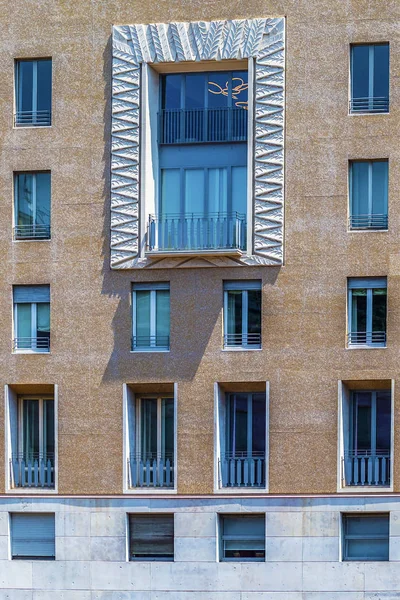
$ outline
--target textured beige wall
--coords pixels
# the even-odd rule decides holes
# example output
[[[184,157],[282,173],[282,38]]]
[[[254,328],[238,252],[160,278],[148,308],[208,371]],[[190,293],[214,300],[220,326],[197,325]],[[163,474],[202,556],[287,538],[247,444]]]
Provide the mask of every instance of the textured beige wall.
[[[345,0],[237,1],[207,0],[140,3],[126,0],[61,1],[1,0],[2,27],[0,31],[0,254],[0,384],[59,384],[59,492],[65,494],[110,494],[122,492],[122,383],[178,382],[179,398],[178,428],[179,484],[180,493],[201,494],[213,492],[213,456],[214,382],[270,381],[270,492],[275,493],[328,493],[336,490],[338,380],[399,379],[400,320],[400,211],[397,207],[399,194],[400,8],[399,0]],[[282,268],[261,268],[110,272],[109,264],[110,47],[111,24],[287,15],[286,205],[286,265]],[[351,116],[347,115],[349,43],[391,41],[391,115]],[[347,163],[350,158],[389,158],[389,233],[347,233]],[[388,349],[345,350],[346,277],[388,275]],[[221,352],[222,280],[238,277],[263,279],[263,350],[259,352]],[[130,354],[130,293],[131,281],[171,280],[171,352],[167,354]],[[52,169],[52,242],[12,243],[12,174],[13,170]],[[13,58],[51,56],[53,60],[53,125],[51,129],[12,129]],[[12,284],[51,283],[51,355],[12,355]],[[400,492],[400,460],[395,460],[395,489]],[[0,482],[4,482],[4,460],[0,460]],[[396,386],[395,420],[400,418]],[[0,404],[0,424],[4,424],[3,403]],[[400,444],[399,430],[396,426],[395,448]],[[2,425],[0,447],[4,448]]]

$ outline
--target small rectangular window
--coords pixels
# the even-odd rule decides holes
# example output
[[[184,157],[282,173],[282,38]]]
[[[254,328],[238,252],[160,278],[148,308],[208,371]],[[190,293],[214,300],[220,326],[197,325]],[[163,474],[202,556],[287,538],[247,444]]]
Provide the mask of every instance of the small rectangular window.
[[[261,348],[261,281],[228,281],[224,282],[224,348],[237,348],[254,349]]]
[[[50,202],[51,196],[50,177],[50,172],[24,172],[22,173],[16,173],[14,179],[14,200],[15,216],[14,239],[50,239]]]
[[[265,515],[220,515],[221,539],[221,561],[256,561],[260,562],[265,560]]]
[[[153,283],[151,284],[133,284],[133,291],[132,305],[133,309],[133,328],[132,351],[167,351],[170,347],[170,290],[169,283]]]
[[[131,560],[162,561],[174,561],[174,514],[166,514],[162,515],[158,514],[146,515],[130,514],[129,519],[130,552],[129,556]]]
[[[389,514],[367,514],[363,515],[353,514],[343,515],[343,561],[389,561]]]
[[[386,346],[387,290],[387,282],[386,278],[350,278],[348,282],[348,342],[349,346]]]
[[[389,111],[389,43],[381,43],[379,44],[361,44],[351,46],[351,92],[350,111],[353,113],[385,113]]]
[[[55,514],[43,514],[11,513],[11,549],[12,559],[20,559],[33,560],[37,559],[44,560],[55,560]]]
[[[16,60],[15,83],[16,107],[15,122],[15,126],[51,126],[52,77],[52,59],[36,59],[34,60]]]
[[[350,195],[350,229],[387,229],[388,223],[388,160],[374,160],[372,161],[350,161],[349,181]]]
[[[26,285],[24,286],[14,286],[13,290],[14,310],[14,351],[50,352],[50,286],[46,285],[30,286]]]

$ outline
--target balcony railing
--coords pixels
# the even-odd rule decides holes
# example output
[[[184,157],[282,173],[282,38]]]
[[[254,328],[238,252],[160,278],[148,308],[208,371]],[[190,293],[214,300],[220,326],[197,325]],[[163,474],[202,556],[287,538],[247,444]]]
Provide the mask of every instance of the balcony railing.
[[[50,239],[50,225],[38,224],[34,225],[19,225],[14,228],[14,240],[40,239]]]
[[[388,229],[388,214],[367,214],[365,215],[353,215],[349,217],[349,227],[352,229]]]
[[[148,230],[148,243],[149,251],[166,251],[170,252],[195,250],[195,251],[218,250],[246,250],[246,215],[235,213],[211,213],[207,215],[191,213],[173,215],[171,214],[158,216],[150,215]]]
[[[227,348],[241,347],[252,348],[261,348],[261,333],[228,333],[224,335],[224,347]]]
[[[42,337],[20,337],[14,338],[13,343],[13,351],[24,350],[30,350],[36,352],[50,352],[50,336],[44,336]]]
[[[350,451],[345,454],[343,461],[345,486],[390,486],[390,451],[384,451],[373,453],[369,451]]]
[[[218,108],[178,109],[163,109],[159,114],[159,144],[177,144],[211,142],[243,142],[247,141],[248,113],[244,108]]]
[[[51,126],[51,110],[40,110],[38,111],[17,111],[14,116],[14,126]]]
[[[54,454],[47,454],[45,457],[37,455],[33,455],[28,457],[13,456],[10,461],[10,467],[11,487],[25,487],[48,488],[54,488],[55,482],[55,471]]]
[[[132,350],[141,350],[164,349],[169,349],[170,345],[170,337],[163,335],[156,335],[152,336],[132,336]]]
[[[389,97],[361,97],[359,98],[354,98],[350,100],[350,112],[353,113],[359,112],[366,113],[385,113],[389,112]]]
[[[360,332],[348,332],[348,345],[382,346],[386,346],[386,332],[369,332],[364,331]]]
[[[250,456],[245,453],[237,454],[227,453],[219,460],[220,474],[220,479],[222,487],[265,487],[265,454],[262,452],[253,452]]]
[[[130,488],[145,487],[174,487],[174,472],[173,455],[166,454],[160,457],[153,454],[147,454],[145,457],[133,455],[128,459],[128,484]]]

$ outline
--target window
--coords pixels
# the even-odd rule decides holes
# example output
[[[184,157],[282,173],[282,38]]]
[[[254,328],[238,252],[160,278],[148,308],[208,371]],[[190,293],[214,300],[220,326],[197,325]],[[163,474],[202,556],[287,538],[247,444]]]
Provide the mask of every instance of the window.
[[[14,183],[15,216],[14,239],[50,239],[50,172],[25,172],[15,174]]]
[[[381,44],[363,44],[351,46],[351,92],[350,111],[353,113],[384,113],[389,111],[389,43]]]
[[[224,348],[239,348],[254,349],[261,348],[261,281],[224,281]]]
[[[13,559],[22,559],[33,560],[37,559],[44,560],[55,560],[55,514],[43,514],[11,513],[11,553]]]
[[[353,514],[347,514],[343,516],[343,560],[348,561],[389,561],[389,514],[367,514],[363,515]]]
[[[18,454],[12,456],[12,487],[45,487],[54,488],[55,467],[54,462],[55,454],[55,435],[54,400],[49,398],[29,398],[21,397],[18,401]]]
[[[158,283],[154,284],[133,284],[133,333],[132,350],[137,351],[167,351],[170,347],[170,291],[168,283]]]
[[[49,352],[50,348],[50,286],[46,285],[39,285],[37,286],[14,286],[13,290],[14,302],[14,351]]]
[[[226,395],[225,418],[225,442],[224,449],[221,453],[220,475],[223,487],[265,487],[266,405],[265,393],[236,393]]]
[[[130,544],[129,555],[130,560],[163,561],[174,561],[174,514],[154,514],[148,515],[131,514],[129,518]]]
[[[348,292],[349,296],[348,301],[349,310],[348,325],[349,330],[348,337],[348,342],[349,346],[386,346],[386,326],[387,304],[387,282],[386,278],[352,278],[348,280]]]
[[[384,486],[390,486],[390,473],[391,421],[391,392],[386,390],[376,391],[353,391],[350,406],[350,431],[349,450],[345,452],[344,465],[346,485],[363,486],[363,485]]]
[[[387,229],[388,223],[388,160],[375,160],[373,161],[352,161],[350,164],[349,180],[350,188],[350,229]]]
[[[51,107],[52,85],[52,63],[51,59],[39,59],[35,60],[16,60],[16,105],[15,126],[47,126],[51,125]]]
[[[265,515],[220,515],[221,539],[221,548],[220,555],[222,561],[265,561]]]
[[[137,397],[135,409],[136,435],[135,444],[136,452],[129,458],[129,467],[130,487],[173,487],[174,483],[174,399],[169,397]]]

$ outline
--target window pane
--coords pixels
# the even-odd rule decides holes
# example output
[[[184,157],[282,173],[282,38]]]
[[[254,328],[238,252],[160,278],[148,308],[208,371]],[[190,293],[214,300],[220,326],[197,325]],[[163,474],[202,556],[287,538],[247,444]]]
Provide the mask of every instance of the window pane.
[[[228,211],[227,184],[227,168],[210,168],[208,172],[209,189],[208,192],[208,213],[219,213],[226,214]]]
[[[388,539],[366,539],[358,540],[360,539],[347,540],[347,559],[362,560],[389,560],[389,543]]]
[[[233,290],[227,292],[227,326],[228,342],[233,345],[236,344],[241,345],[242,343],[242,291],[231,291]]]
[[[31,460],[39,457],[39,400],[23,400],[23,454],[25,460]]]
[[[168,74],[163,77],[162,96],[162,107],[166,109],[179,109],[181,106],[181,86],[182,76],[179,74]]]
[[[247,423],[248,403],[247,394],[236,394],[230,397],[230,450],[233,455],[239,455],[242,453],[247,453]]]
[[[352,215],[365,215],[370,214],[368,184],[369,179],[368,175],[369,167],[369,163],[365,161],[354,161],[351,165],[351,194],[352,192],[351,205]]]
[[[54,454],[54,400],[43,400],[43,448],[44,458],[52,458]]]
[[[174,401],[171,397],[170,399],[162,399],[162,422],[161,426],[162,434],[162,438],[161,442],[162,448],[162,454],[168,458],[173,459],[174,451]]]
[[[17,313],[16,334],[17,338],[31,338],[31,303],[19,303],[17,306]],[[30,340],[26,345],[20,347],[30,347]]]
[[[173,515],[130,515],[130,557],[133,559],[149,559],[158,560],[173,559],[174,551],[174,519]]]
[[[248,290],[248,334],[261,334],[261,290]],[[249,342],[251,344],[251,337]]]
[[[376,447],[378,451],[390,451],[391,425],[391,396],[390,392],[381,391],[383,392],[377,392],[376,397],[377,408],[376,423]]]
[[[228,515],[223,517],[223,536],[258,536],[261,538],[265,538],[265,517],[262,515],[247,517],[243,516],[232,516]]]
[[[142,399],[141,404],[141,458],[145,460],[157,457],[157,399]]]
[[[196,73],[194,74],[187,74],[185,77],[185,108],[188,109],[204,108],[205,104],[205,89],[206,73]]]
[[[366,332],[366,317],[367,295],[367,289],[352,289],[352,299],[351,332]]]
[[[38,60],[37,63],[37,110],[51,110],[51,80],[52,60]]]
[[[50,225],[50,173],[36,173],[36,223],[41,224]]]
[[[248,75],[247,71],[238,71],[232,73],[232,106],[237,108],[242,107],[243,109],[247,108],[248,102]]]
[[[372,299],[373,303],[372,310],[372,332],[386,332],[386,318],[387,296],[387,291],[384,287],[379,289],[373,289],[372,292],[373,296]]]
[[[380,515],[376,516],[356,516],[346,517],[346,535],[362,535],[368,538],[378,535],[389,535],[389,518],[385,515]]]
[[[50,333],[50,303],[37,303],[37,338],[48,338]]]
[[[149,346],[150,342],[150,291],[146,290],[141,291],[136,291],[136,338],[137,336],[136,345],[139,346]]]
[[[252,449],[253,453],[265,453],[265,438],[266,416],[266,406],[264,394],[253,394],[252,407]]]
[[[231,85],[231,73],[219,72],[213,72],[208,74],[207,92],[208,102],[208,108],[223,108],[228,106],[228,101]]]
[[[383,97],[388,98],[389,94],[389,44],[379,44],[374,46],[374,83],[373,85],[374,97]]]
[[[357,45],[352,47],[352,98],[365,98],[369,97],[369,45]]]
[[[374,161],[372,164],[372,214],[387,214],[388,200],[388,161]]]
[[[16,219],[17,225],[33,225],[33,178],[32,174],[25,173],[21,173],[16,176],[17,190],[17,214]]]
[[[170,214],[179,215],[181,212],[181,202],[180,179],[180,169],[163,169],[161,172],[161,214],[165,215]]]
[[[156,345],[161,346],[166,346],[169,344],[170,322],[170,294],[169,290],[158,290],[156,293]]]
[[[232,172],[232,212],[237,212],[237,213],[247,215],[247,167],[242,166],[240,167],[232,167],[231,174]]]
[[[365,450],[371,450],[371,393],[367,392],[360,392],[355,394],[354,415],[353,417],[354,421],[354,450],[362,451]]]
[[[193,213],[197,214],[204,215],[206,211],[205,202],[204,169],[187,169],[185,172],[185,187],[184,210],[185,215]]]
[[[32,111],[32,100],[33,78],[33,61],[19,61],[18,66],[18,111]]]

